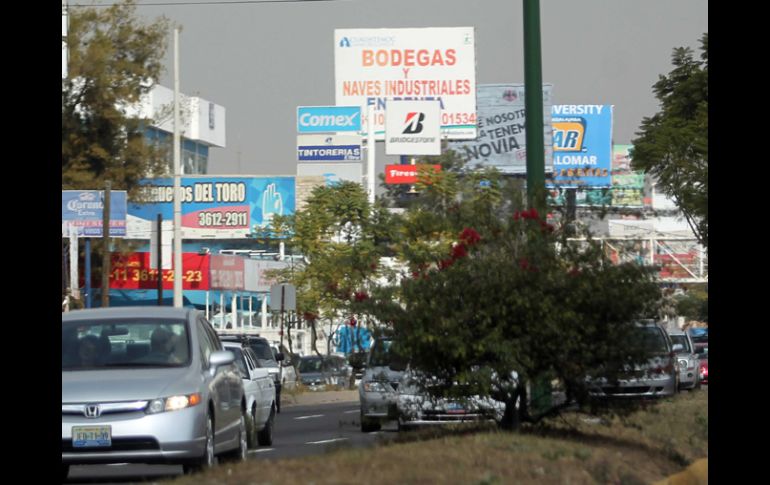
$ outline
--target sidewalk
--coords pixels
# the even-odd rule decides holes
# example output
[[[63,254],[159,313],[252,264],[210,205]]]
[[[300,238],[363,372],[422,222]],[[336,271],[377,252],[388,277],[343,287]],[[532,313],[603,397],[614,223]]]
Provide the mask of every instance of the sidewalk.
[[[281,406],[310,405],[342,402],[359,403],[358,389],[353,390],[331,391],[308,391],[293,393],[285,391],[281,393]]]

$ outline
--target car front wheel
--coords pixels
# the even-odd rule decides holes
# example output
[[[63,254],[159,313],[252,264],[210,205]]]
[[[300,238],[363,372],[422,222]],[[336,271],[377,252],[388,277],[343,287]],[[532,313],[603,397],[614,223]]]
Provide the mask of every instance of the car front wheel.
[[[183,465],[183,470],[185,474],[196,473],[213,467],[216,461],[216,458],[214,454],[214,439],[213,422],[211,417],[207,415],[206,422],[206,440],[204,454],[203,456],[194,462]]]

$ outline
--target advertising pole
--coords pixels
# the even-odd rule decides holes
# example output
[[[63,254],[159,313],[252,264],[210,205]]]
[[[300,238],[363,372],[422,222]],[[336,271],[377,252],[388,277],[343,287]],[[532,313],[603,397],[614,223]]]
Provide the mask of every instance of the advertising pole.
[[[109,237],[110,233],[110,207],[111,183],[108,179],[105,184],[103,207],[103,218],[102,231],[103,249],[102,272],[102,293],[101,297],[102,301],[101,305],[104,309],[109,306],[109,285],[110,263]]]
[[[525,108],[527,187],[527,196],[529,208],[535,208],[544,214],[546,209],[545,188],[544,144],[543,135],[544,131],[541,50],[540,15],[539,0],[523,0],[525,85]]]
[[[368,107],[367,132],[367,181],[368,199],[370,204],[373,204],[375,199],[375,150],[374,117],[375,108],[373,104],[369,104]]]
[[[92,308],[91,297],[91,242],[90,238],[85,238],[85,282],[85,308]]]
[[[163,290],[163,280],[162,275],[163,271],[162,262],[162,216],[159,212],[157,216],[157,242],[156,246],[157,250],[156,258],[157,278],[157,290],[158,294],[157,299],[158,306],[163,306],[162,298]]]
[[[179,28],[174,28],[174,132],[173,141],[174,173],[173,196],[174,223],[173,250],[173,273],[174,277],[173,284],[173,297],[174,307],[181,308],[183,303],[182,296],[182,252],[181,229],[181,199],[180,188],[181,184],[180,151],[180,134],[179,95],[179,73],[178,44]]]

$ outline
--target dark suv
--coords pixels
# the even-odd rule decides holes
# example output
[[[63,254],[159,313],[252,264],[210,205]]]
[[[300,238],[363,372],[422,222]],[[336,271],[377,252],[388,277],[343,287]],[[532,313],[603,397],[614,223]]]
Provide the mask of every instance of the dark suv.
[[[284,355],[281,353],[274,355],[269,342],[266,338],[251,334],[229,332],[226,330],[217,330],[221,341],[225,342],[230,341],[240,342],[249,347],[253,350],[257,357],[261,366],[267,369],[275,384],[276,398],[276,411],[280,414],[281,404],[281,370],[278,362],[284,360]]]

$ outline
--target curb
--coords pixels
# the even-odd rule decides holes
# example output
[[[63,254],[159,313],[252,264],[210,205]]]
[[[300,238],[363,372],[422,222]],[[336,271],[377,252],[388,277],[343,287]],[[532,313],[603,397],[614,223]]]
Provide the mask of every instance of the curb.
[[[655,483],[654,485],[708,485],[708,458],[704,458],[695,461],[684,470],[661,481]]]

